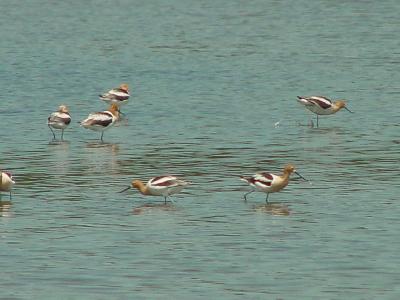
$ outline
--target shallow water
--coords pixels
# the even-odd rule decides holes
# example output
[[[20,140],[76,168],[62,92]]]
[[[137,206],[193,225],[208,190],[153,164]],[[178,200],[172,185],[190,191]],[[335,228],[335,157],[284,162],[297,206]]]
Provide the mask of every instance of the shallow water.
[[[1,42],[0,168],[12,171],[17,182],[11,203],[4,192],[0,209],[0,252],[1,266],[0,299],[194,299],[198,298],[229,299],[396,299],[400,296],[399,239],[399,111],[396,98],[399,91],[399,3],[395,1],[302,1],[195,1],[100,1],[92,2],[1,1]],[[127,119],[105,133],[103,145],[98,140],[100,134],[80,128],[76,122],[106,106],[96,96],[122,82],[129,82],[132,98],[123,109]],[[295,164],[298,171],[313,183],[293,180],[283,192],[269,195],[272,206],[265,206],[263,194],[250,194],[247,203],[241,198],[248,189],[237,177],[261,170],[279,172],[289,162]],[[133,191],[117,194],[134,178],[145,179],[167,173],[180,175],[194,183],[165,207],[158,197],[144,197]],[[348,105],[355,113],[342,112],[320,118],[320,129],[306,126],[312,116],[296,102],[296,96],[314,94],[348,99]],[[47,115],[63,102],[70,107],[73,123],[65,132],[65,142],[54,142],[46,124]]]

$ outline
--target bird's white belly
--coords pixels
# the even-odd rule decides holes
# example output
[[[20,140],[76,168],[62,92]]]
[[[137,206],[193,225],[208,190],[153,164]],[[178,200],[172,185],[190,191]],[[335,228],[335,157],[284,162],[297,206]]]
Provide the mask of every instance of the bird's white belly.
[[[315,105],[311,106],[306,106],[306,108],[310,110],[312,112],[319,115],[329,115],[334,113],[332,109],[333,108],[330,108],[324,109],[318,106],[314,106]]]
[[[115,125],[113,124],[116,122],[112,122],[114,123],[111,123],[107,126],[103,126],[98,124],[88,125],[84,123],[81,125],[85,128],[95,131],[104,131],[110,128]]]
[[[282,189],[287,186],[287,182],[278,177],[275,177],[271,183],[271,186],[260,186],[256,185],[257,190],[258,190],[265,193],[272,193],[280,191]]]
[[[258,185],[255,185],[255,187],[258,191],[266,193],[270,193],[271,191],[271,187],[264,186],[262,187]]]
[[[49,125],[54,128],[57,129],[65,129],[67,126],[67,124],[60,122],[50,122]]]
[[[112,127],[114,125],[112,124],[111,124],[107,126],[95,125],[93,125],[86,127],[94,131],[104,131]]]
[[[127,103],[129,99],[122,100],[112,99],[107,99],[105,98],[102,100],[111,104],[116,104],[117,106],[121,106],[126,104]]]
[[[175,194],[180,192],[183,188],[183,186],[174,186],[174,187],[156,188],[154,188],[150,187],[149,189],[151,194],[157,196],[167,196]]]
[[[3,178],[0,186],[0,191],[10,191],[12,188],[14,183],[11,181],[7,179]]]

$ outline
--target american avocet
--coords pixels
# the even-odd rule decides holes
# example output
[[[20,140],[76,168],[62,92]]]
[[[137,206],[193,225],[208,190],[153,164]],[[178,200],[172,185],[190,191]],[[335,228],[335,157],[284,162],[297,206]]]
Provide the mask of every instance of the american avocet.
[[[15,182],[12,177],[11,173],[7,172],[1,172],[0,170],[0,191],[9,192],[10,198],[11,201],[11,191]],[[0,198],[1,200],[1,195]]]
[[[63,136],[64,130],[70,123],[71,121],[71,117],[68,109],[66,105],[62,105],[58,107],[58,111],[51,113],[49,117],[48,118],[47,124],[49,128],[53,134],[54,139],[56,139],[54,131],[53,132],[52,127],[55,129],[62,129],[61,140],[63,140]]]
[[[266,199],[267,204],[268,202],[268,197],[270,193],[278,192],[287,186],[289,182],[289,178],[292,173],[295,173],[303,179],[306,180],[303,176],[298,173],[293,165],[290,164],[285,167],[281,176],[265,172],[261,172],[254,175],[250,177],[246,177],[242,176],[240,179],[250,185],[253,189],[249,192],[244,195],[244,199],[247,200],[247,195],[256,191],[263,192],[267,194]]]
[[[131,188],[132,187],[137,189],[140,193],[144,195],[163,196],[166,204],[167,198],[169,196],[180,192],[185,186],[189,184],[189,182],[180,179],[174,176],[168,175],[161,176],[155,177],[151,179],[145,184],[140,180],[133,180],[130,186],[119,192],[121,193]]]
[[[119,108],[116,104],[112,104],[108,110],[100,112],[92,113],[84,120],[79,123],[85,128],[90,129],[96,131],[101,131],[101,141],[103,141],[103,137],[104,131],[112,127],[119,117]]]
[[[121,84],[118,88],[114,88],[107,92],[103,94],[99,95],[100,99],[107,102],[111,104],[113,103],[118,105],[119,106],[127,103],[130,96],[129,93],[129,88],[128,84],[123,83],[125,84]]]
[[[333,114],[337,112],[343,108],[352,113],[346,106],[345,100],[339,100],[332,102],[329,98],[321,96],[311,96],[309,97],[297,96],[299,102],[305,106],[309,110],[317,115],[317,128],[318,126],[318,115],[328,115]]]

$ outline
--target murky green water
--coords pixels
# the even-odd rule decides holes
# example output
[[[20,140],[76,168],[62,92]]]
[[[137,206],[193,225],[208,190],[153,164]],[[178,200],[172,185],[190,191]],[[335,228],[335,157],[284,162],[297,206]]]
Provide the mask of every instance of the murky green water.
[[[395,1],[221,1],[44,1],[2,0],[1,4],[0,77],[0,168],[10,170],[17,182],[11,204],[4,192],[0,213],[0,299],[398,299],[400,292],[399,249],[399,121],[398,96],[400,92],[399,3]],[[128,119],[104,133],[105,144],[98,144],[99,134],[80,128],[76,122],[106,106],[96,96],[122,82],[128,82],[132,90],[131,102],[123,109]],[[252,194],[246,204],[241,197],[249,189],[236,177],[262,170],[277,172],[290,161],[312,184],[294,180],[283,192],[269,195],[275,208],[265,208],[263,194]],[[146,179],[166,173],[178,174],[194,183],[169,206],[160,206],[162,199],[142,196],[135,192],[117,193],[134,178]],[[296,96],[314,94],[348,99],[348,105],[356,114],[344,111],[320,119],[320,129],[306,127],[311,115],[296,102]],[[63,103],[70,107],[74,123],[65,131],[65,143],[51,143],[52,136],[46,125],[47,115]]]

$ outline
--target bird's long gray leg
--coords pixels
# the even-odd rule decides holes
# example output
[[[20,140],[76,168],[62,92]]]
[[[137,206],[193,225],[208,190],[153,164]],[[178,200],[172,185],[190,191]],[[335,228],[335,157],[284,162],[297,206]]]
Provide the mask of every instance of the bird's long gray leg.
[[[248,195],[254,192],[254,190],[251,191],[244,194],[244,200],[247,201],[247,195]]]
[[[53,135],[53,139],[55,140],[56,139],[55,134],[50,125],[48,125],[48,126],[51,131]]]

